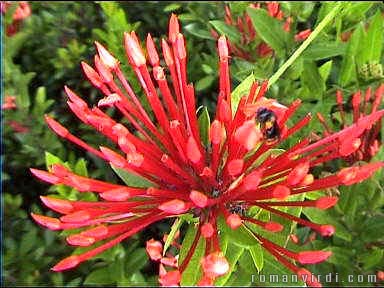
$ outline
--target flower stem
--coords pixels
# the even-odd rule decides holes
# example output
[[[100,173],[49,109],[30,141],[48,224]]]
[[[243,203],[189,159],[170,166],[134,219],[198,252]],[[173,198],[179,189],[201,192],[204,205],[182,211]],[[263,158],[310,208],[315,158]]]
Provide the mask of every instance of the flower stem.
[[[291,56],[270,78],[268,85],[268,88],[277,81],[280,77],[294,62],[302,53],[309,45],[320,33],[327,25],[337,14],[341,8],[342,7],[342,3],[338,2],[335,6],[323,19],[313,31],[310,35],[301,45]]]

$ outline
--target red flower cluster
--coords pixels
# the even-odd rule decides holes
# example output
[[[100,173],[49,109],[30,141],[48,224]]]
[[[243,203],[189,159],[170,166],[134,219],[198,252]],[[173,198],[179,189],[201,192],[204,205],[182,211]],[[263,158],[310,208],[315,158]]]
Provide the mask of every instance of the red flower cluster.
[[[4,102],[1,107],[2,110],[12,110],[17,108],[16,102],[16,97],[14,96],[5,96],[4,101]]]
[[[4,101],[4,102],[1,106],[1,110],[15,110],[17,109],[16,98],[15,96],[5,96]],[[29,128],[17,121],[11,120],[12,121],[7,121],[6,124],[7,125],[13,129],[16,133],[25,133],[29,131]]]
[[[240,46],[234,43],[229,43],[230,52],[234,54],[237,57],[250,61],[254,60],[254,55],[244,47],[255,41],[261,42],[257,46],[257,57],[265,57],[269,56],[273,53],[273,49],[270,47],[257,36],[257,33],[253,26],[250,16],[245,11],[243,17],[238,17],[236,22],[233,18],[229,6],[225,6],[225,13],[226,11],[225,20],[226,24],[235,27],[241,36]],[[280,8],[280,4],[277,2],[266,2],[265,5],[269,15],[283,22],[282,29],[287,32],[291,31],[292,17],[284,17],[284,13]],[[309,28],[298,33],[294,37],[296,42],[304,40],[310,35],[311,31]],[[262,9],[262,5],[259,3],[254,4],[250,4],[250,7],[257,9]],[[211,33],[216,39],[220,38],[216,31],[212,30]]]
[[[171,264],[172,270],[167,270],[164,264],[160,270],[160,283],[166,286],[178,284],[195,251],[200,238],[205,242],[205,253],[200,262],[203,276],[199,285],[212,285],[216,278],[227,273],[230,268],[219,244],[218,217],[223,216],[230,229],[238,229],[242,224],[247,226],[262,246],[282,264],[299,275],[311,275],[302,265],[318,263],[327,259],[331,253],[327,251],[310,251],[294,252],[274,243],[253,230],[257,227],[277,233],[285,229],[280,223],[256,219],[247,215],[247,208],[255,206],[274,215],[311,228],[322,236],[331,236],[335,228],[326,224],[317,224],[282,211],[278,207],[310,207],[325,209],[332,207],[337,201],[337,197],[322,197],[316,200],[288,201],[289,196],[341,185],[349,185],[365,180],[384,164],[376,163],[344,169],[332,175],[317,180],[311,172],[313,167],[333,159],[354,153],[357,149],[352,143],[384,115],[384,111],[378,111],[360,119],[353,125],[313,143],[306,138],[278,156],[268,152],[310,122],[310,114],[289,128],[286,122],[300,105],[300,101],[295,101],[287,108],[273,99],[264,98],[268,82],[253,84],[248,95],[242,97],[235,112],[232,107],[228,47],[224,35],[218,39],[219,69],[220,78],[216,113],[209,131],[209,144],[202,143],[196,114],[195,93],[193,85],[188,83],[187,72],[187,54],[184,37],[180,32],[177,16],[171,15],[168,39],[160,40],[164,62],[160,60],[159,53],[151,35],[147,36],[145,54],[135,32],[125,33],[124,39],[126,54],[151,108],[151,114],[144,109],[122,72],[119,62],[100,44],[96,42],[97,54],[94,59],[95,68],[83,62],[82,66],[87,79],[105,95],[98,103],[98,107],[91,107],[66,86],[69,107],[82,122],[92,127],[116,144],[114,149],[103,147],[96,148],[86,143],[47,115],[46,120],[51,129],[60,136],[74,143],[118,168],[143,177],[152,183],[149,188],[140,188],[110,183],[77,175],[62,165],[55,164],[47,171],[31,169],[33,174],[47,183],[68,185],[81,192],[90,191],[97,193],[100,199],[96,202],[71,201],[49,197],[41,197],[43,204],[62,215],[58,218],[32,214],[33,218],[40,224],[52,230],[68,230],[77,228],[76,232],[65,239],[70,245],[92,247],[86,252],[66,258],[53,267],[54,272],[72,268],[113,246],[159,220],[192,212],[198,219],[198,229],[192,244],[185,258],[179,263],[165,260],[161,254],[163,246],[152,239],[147,243],[147,250],[151,258]],[[134,132],[105,113],[101,107],[114,107],[135,130]],[[307,276],[307,284],[319,287],[319,282]]]
[[[180,271],[179,273],[178,257],[176,257],[169,252],[163,257],[163,244],[159,241],[152,239],[146,242],[146,250],[151,260],[160,262],[159,269],[159,281],[162,286],[171,286],[176,284],[180,282],[181,278]],[[176,249],[180,248],[180,243],[176,242],[179,237],[179,231],[177,231],[172,240],[171,245],[175,247]],[[169,235],[165,234],[163,240],[165,243]],[[168,271],[165,269],[165,265],[172,269],[172,271]]]
[[[20,28],[22,22],[31,15],[31,8],[28,2],[26,1],[19,1],[21,2],[17,2],[17,7],[13,15],[12,16],[12,20],[13,20],[11,24],[7,25],[6,30],[6,35],[10,37],[18,32]],[[12,1],[1,1],[1,13],[4,15],[12,4]]]
[[[359,137],[353,140],[352,144],[356,147],[356,151],[354,153],[345,155],[344,159],[351,164],[357,161],[365,161],[369,162],[374,155],[379,151],[381,144],[380,136],[381,122],[379,121],[374,124]],[[382,100],[384,92],[384,84],[381,84],[373,93],[371,87],[368,87],[365,93],[358,91],[352,95],[352,99],[351,99],[353,114],[352,123],[357,123],[361,117],[375,113],[378,109]],[[336,94],[337,104],[338,109],[341,121],[341,128],[346,127],[348,121],[346,115],[342,92],[338,90]],[[317,116],[324,127],[326,136],[334,132],[327,123],[322,114],[318,113]]]

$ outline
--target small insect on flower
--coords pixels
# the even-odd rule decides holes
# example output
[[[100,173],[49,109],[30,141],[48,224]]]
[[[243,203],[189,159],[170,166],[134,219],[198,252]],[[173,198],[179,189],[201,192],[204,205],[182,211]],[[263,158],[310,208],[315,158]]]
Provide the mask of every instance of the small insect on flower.
[[[263,107],[260,107],[257,111],[255,119],[259,124],[264,137],[266,140],[268,144],[273,144],[277,142],[280,138],[280,129],[277,122],[277,118],[275,113],[271,110],[267,108]]]

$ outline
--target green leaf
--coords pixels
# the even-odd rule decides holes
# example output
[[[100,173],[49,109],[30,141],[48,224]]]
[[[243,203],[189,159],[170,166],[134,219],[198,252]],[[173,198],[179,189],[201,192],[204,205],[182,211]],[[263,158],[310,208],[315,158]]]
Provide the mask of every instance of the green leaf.
[[[193,255],[190,260],[182,275],[181,284],[183,286],[190,286],[195,285],[200,278],[199,278],[202,273],[200,266],[200,259],[204,256],[205,246],[205,241],[201,236],[197,244]],[[197,232],[197,228],[193,224],[189,226],[183,241],[180,252],[179,261],[180,265],[183,262],[188,253],[191,248],[194,239]]]
[[[268,252],[264,250],[264,266],[263,273],[259,274],[260,275],[255,274],[253,278],[252,277],[253,286],[268,287],[270,286],[275,287],[288,287],[292,286],[297,287],[307,287],[302,281],[296,282],[292,282],[291,276],[293,273],[279,262],[272,256]]]
[[[366,270],[370,269],[377,265],[377,264],[382,263],[383,255],[384,255],[384,251],[383,249],[375,248],[370,251],[361,255],[360,254],[361,260],[361,261],[363,264],[363,269]]]
[[[50,170],[50,167],[54,164],[60,164],[64,165],[68,168],[69,168],[67,164],[63,164],[65,163],[58,157],[54,155],[49,152],[45,151],[45,160],[47,169]]]
[[[332,60],[330,60],[322,65],[318,68],[319,74],[321,75],[321,79],[322,77],[324,83],[326,82],[328,78],[331,71],[332,65],[333,64]]]
[[[210,122],[210,118],[207,107],[205,106],[200,109],[196,112],[200,112],[200,114],[198,118],[199,130],[200,136],[203,143],[206,147],[209,143],[209,136]]]
[[[384,241],[384,235],[383,233],[379,233],[379,231],[384,231],[384,216],[380,215],[376,215],[369,218],[361,225],[361,231],[359,234],[363,240],[364,242],[379,241]]]
[[[249,252],[253,260],[253,262],[258,272],[260,272],[263,268],[264,264],[263,249],[259,243],[256,245],[252,246],[248,248],[249,250]]]
[[[238,31],[235,27],[227,25],[225,22],[218,20],[213,20],[208,22],[220,33],[218,34],[226,35],[229,39],[231,42],[235,42],[236,43],[240,42],[240,35]]]
[[[167,238],[164,244],[163,255],[164,256],[169,247],[174,240],[175,235],[178,230],[179,232],[179,230],[181,226],[184,222],[184,219],[182,218],[176,218],[175,221],[172,226],[171,229],[170,233],[169,233]]]
[[[257,244],[258,242],[254,235],[243,225],[238,228],[235,230],[231,229],[226,223],[223,217],[219,217],[218,220],[218,227],[222,234],[228,237],[230,243],[232,243],[240,247],[247,248]]]
[[[137,175],[132,174],[127,171],[117,167],[111,164],[112,169],[114,170],[117,175],[121,178],[126,185],[131,187],[146,188],[151,187],[155,184]]]
[[[255,168],[264,162],[269,156],[274,155],[272,156],[277,156],[285,152],[285,150],[283,149],[270,149],[264,153],[258,158],[256,160],[251,167],[255,167]]]
[[[362,63],[373,62],[379,62],[381,55],[383,43],[383,17],[380,11],[378,9],[376,13],[373,17],[366,35],[364,38],[364,49],[362,49]]]
[[[83,285],[104,285],[113,284],[114,282],[114,280],[110,278],[109,268],[108,266],[93,271],[88,275],[84,281]]]
[[[313,61],[304,61],[304,70],[302,75],[301,76],[301,81],[302,85],[308,89],[311,93],[313,97],[313,98],[320,98],[321,100],[324,90],[325,92],[325,86],[324,81],[323,81],[316,65]]]
[[[230,268],[228,273],[216,279],[215,284],[217,286],[222,286],[227,282],[234,270],[236,264],[242,255],[244,251],[244,248],[229,243],[228,246],[225,256],[228,262],[229,262]]]
[[[285,52],[286,43],[285,42],[286,36],[285,32],[282,28],[282,23],[278,20],[270,16],[264,9],[260,9],[248,8],[247,12],[251,19],[254,27],[260,37],[280,56],[284,56]]]
[[[302,55],[305,59],[312,60],[319,60],[334,57],[336,56],[345,54],[347,45],[344,43],[332,42],[316,41],[318,42],[314,43],[305,50]]]
[[[46,111],[48,107],[52,105],[54,101],[52,100],[47,100],[46,97],[46,91],[45,87],[38,87],[38,88],[35,94],[34,105],[32,112],[32,114],[36,116],[37,117],[41,117],[42,114]]]
[[[27,256],[28,254],[32,252],[31,249],[34,248],[35,242],[35,240],[37,236],[37,230],[33,229],[24,234],[19,244],[18,250],[20,255],[23,257]]]
[[[340,266],[344,266],[345,268],[349,268],[350,266],[351,258],[352,260],[354,256],[354,252],[352,249],[339,247],[331,247],[327,250],[332,252],[332,253],[331,257],[327,260],[327,262]]]
[[[231,94],[231,101],[233,114],[235,114],[236,111],[241,98],[249,93],[249,91],[252,85],[255,80],[253,73],[250,75],[245,79],[235,88]]]
[[[354,2],[356,3],[351,2],[347,3],[349,4],[344,11],[343,15],[342,19],[343,18],[348,21],[355,22],[362,20],[365,16],[365,13],[372,7],[373,3],[368,1],[366,1],[361,2]]]
[[[195,86],[196,90],[197,91],[201,91],[209,87],[213,82],[215,78],[216,77],[212,75],[208,75],[202,78],[198,81],[197,82]]]
[[[128,255],[130,256],[126,258],[127,260],[125,268],[125,272],[132,273],[132,271],[136,271],[141,269],[145,266],[148,261],[148,256],[145,248],[138,248]]]
[[[248,249],[245,249],[244,252],[239,260],[237,268],[237,270],[244,270],[243,273],[252,274],[254,274],[256,270],[255,269],[254,261],[253,260],[251,254],[250,254]],[[236,272],[235,274],[237,274]]]
[[[88,177],[88,173],[86,165],[86,161],[82,158],[77,161],[73,171],[77,174],[83,176]]]
[[[180,8],[181,6],[181,4],[177,3],[173,3],[168,5],[162,10],[165,12],[171,12],[176,10]]]
[[[304,208],[303,212],[312,222],[322,224],[330,224],[334,226],[336,231],[335,232],[334,236],[338,237],[344,240],[349,242],[352,240],[352,236],[348,230],[338,221],[338,218],[334,211],[335,210],[329,210],[325,211],[311,208]]]
[[[363,28],[360,24],[357,29],[353,33],[349,41],[347,46],[345,55],[342,62],[338,81],[340,86],[345,87],[351,82],[356,81],[356,63],[355,59],[357,55],[362,38],[363,32]]]
[[[211,40],[213,39],[212,35],[205,29],[198,24],[200,23],[192,23],[183,27],[185,30],[186,31],[199,38]]]

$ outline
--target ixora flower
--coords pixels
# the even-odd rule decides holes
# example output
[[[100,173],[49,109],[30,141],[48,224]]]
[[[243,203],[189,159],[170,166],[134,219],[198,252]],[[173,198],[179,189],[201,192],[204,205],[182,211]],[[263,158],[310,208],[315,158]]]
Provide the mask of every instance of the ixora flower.
[[[20,29],[21,23],[27,18],[31,15],[31,9],[30,4],[26,1],[19,1],[21,2],[17,2],[17,7],[14,12],[12,16],[12,23],[6,26],[6,35],[10,37],[17,33]],[[0,9],[2,14],[4,15],[12,4],[13,1],[1,1],[1,7]]]
[[[384,111],[378,111],[360,119],[352,125],[313,143],[305,139],[279,155],[269,152],[308,123],[311,119],[309,114],[290,128],[286,122],[300,105],[299,100],[286,107],[265,96],[267,82],[253,84],[248,95],[242,97],[235,112],[232,105],[227,42],[223,35],[218,41],[219,67],[220,80],[215,118],[210,127],[208,141],[203,143],[196,114],[194,89],[187,79],[187,54],[184,37],[180,32],[177,17],[173,14],[170,19],[168,40],[162,39],[161,44],[164,63],[160,59],[153,37],[148,34],[146,41],[146,57],[135,32],[125,33],[124,40],[127,56],[152,110],[153,115],[144,109],[121,70],[120,63],[101,44],[96,43],[95,69],[83,62],[82,67],[89,81],[104,94],[97,107],[90,108],[76,93],[66,87],[69,107],[82,122],[93,127],[117,145],[113,148],[90,146],[47,115],[46,122],[54,132],[117,167],[147,179],[152,184],[147,188],[129,187],[77,175],[62,165],[55,164],[47,171],[31,169],[34,175],[47,183],[68,185],[78,190],[98,193],[100,200],[95,202],[72,201],[42,196],[43,204],[62,215],[58,218],[32,214],[36,222],[52,230],[81,229],[66,238],[69,245],[91,247],[87,252],[65,258],[51,269],[60,272],[72,268],[126,239],[151,224],[164,219],[191,212],[198,220],[197,231],[185,259],[178,259],[177,255],[163,255],[163,244],[153,238],[147,242],[147,251],[152,260],[160,261],[159,282],[165,286],[177,285],[190,261],[201,238],[205,245],[205,253],[199,263],[203,273],[199,285],[211,285],[217,277],[228,273],[230,266],[220,246],[219,217],[230,230],[247,225],[257,241],[282,264],[300,276],[312,274],[300,265],[317,263],[327,259],[331,253],[327,251],[291,251],[269,240],[262,232],[256,233],[257,229],[278,233],[284,229],[282,224],[248,216],[248,207],[256,207],[274,216],[309,227],[324,237],[334,234],[334,228],[326,223],[317,224],[282,211],[279,207],[310,207],[326,209],[336,204],[337,197],[322,197],[316,200],[288,201],[289,196],[340,185],[349,185],[365,180],[384,164],[375,163],[343,169],[332,175],[317,180],[311,172],[312,168],[324,162],[356,152],[356,148],[352,143],[384,115]],[[100,107],[115,107],[135,131],[111,118]],[[305,277],[307,283],[313,286],[320,285],[314,277]]]
[[[353,154],[347,153],[344,158],[349,164],[359,161],[364,161],[368,162],[376,155],[380,148],[381,144],[380,136],[381,122],[379,121],[372,125],[370,129],[366,129],[360,137],[354,139],[352,144],[356,146],[356,150]],[[363,117],[376,112],[381,104],[384,93],[384,84],[382,84],[373,92],[371,87],[368,87],[364,94],[360,91],[353,93],[351,101],[352,105],[352,118],[351,122],[356,123]],[[348,121],[343,100],[343,96],[342,92],[338,90],[336,93],[337,107],[341,122],[339,122],[341,127],[342,128],[346,127]],[[317,117],[324,127],[326,136],[332,134],[332,130],[321,113],[317,113]]]
[[[257,33],[253,25],[250,17],[245,11],[243,17],[237,17],[236,22],[233,18],[230,8],[226,4],[225,9],[225,23],[235,28],[241,36],[240,45],[229,42],[230,51],[237,57],[250,61],[254,60],[254,56],[253,53],[244,47],[254,42],[258,43],[256,48],[258,57],[265,57],[269,56],[273,53],[273,49],[270,47],[257,36]],[[291,32],[292,17],[284,17],[284,13],[280,8],[280,4],[277,2],[269,2],[263,3],[268,13],[268,15],[282,22],[282,29],[287,32]],[[294,38],[297,42],[305,40],[311,34],[311,29],[307,29],[297,33]],[[261,3],[253,3],[248,6],[255,9],[263,9]],[[211,30],[211,34],[218,40],[219,36],[215,30]]]

